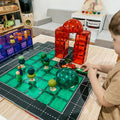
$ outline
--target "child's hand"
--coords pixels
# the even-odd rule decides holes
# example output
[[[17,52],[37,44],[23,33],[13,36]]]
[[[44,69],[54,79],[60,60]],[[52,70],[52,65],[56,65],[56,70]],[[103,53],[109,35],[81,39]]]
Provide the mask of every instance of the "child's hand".
[[[87,70],[90,68],[92,68],[97,70],[101,69],[99,67],[99,65],[96,65],[88,63],[85,63],[81,65],[82,70],[83,68],[83,72],[89,71]]]
[[[85,63],[81,65],[82,70],[83,68],[83,72],[89,71],[88,70],[88,69],[93,67],[93,65],[89,63]]]
[[[95,78],[97,73],[97,69],[91,67],[91,68],[88,69],[88,74],[87,75],[90,80],[94,79]]]

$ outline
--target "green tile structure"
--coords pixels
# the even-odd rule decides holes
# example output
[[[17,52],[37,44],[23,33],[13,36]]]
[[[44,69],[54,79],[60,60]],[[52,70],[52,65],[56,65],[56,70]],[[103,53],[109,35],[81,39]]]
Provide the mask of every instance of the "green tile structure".
[[[49,85],[48,87],[48,82],[50,79],[54,79],[56,78],[56,74],[59,69],[55,67],[54,66],[58,63],[55,61],[50,59],[49,70],[44,70],[44,67],[42,63],[40,57],[41,59],[41,54],[45,53],[44,52],[40,52],[38,53],[27,60],[25,62],[26,69],[24,74],[22,78],[23,78],[22,83],[17,82],[16,78],[15,74],[16,76],[17,67],[16,67],[3,75],[0,77],[0,81],[14,88],[32,98],[39,101],[60,112],[63,112],[64,109],[69,102],[74,93],[78,87],[78,85],[75,86],[71,88],[67,89],[63,89],[61,88],[57,85],[54,87],[56,87],[56,91],[51,91]],[[31,67],[32,66],[35,70],[35,74],[36,74],[35,78],[36,80],[36,84],[32,86],[29,83],[29,79],[27,76],[27,71],[29,67]],[[47,55],[48,58],[51,59],[55,56],[55,52],[56,51],[52,50]],[[79,84],[83,79],[83,77],[81,76],[79,76]]]

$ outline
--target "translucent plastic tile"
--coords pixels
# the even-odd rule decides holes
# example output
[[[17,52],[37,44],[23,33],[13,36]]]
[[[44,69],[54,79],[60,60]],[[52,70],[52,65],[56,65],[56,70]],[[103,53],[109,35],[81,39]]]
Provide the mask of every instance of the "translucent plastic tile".
[[[83,79],[83,77],[81,76],[79,76],[79,82],[80,84]]]
[[[51,79],[54,79],[55,77],[55,75],[49,74],[44,74],[46,75],[42,78],[48,81]]]
[[[55,50],[52,50],[52,51],[48,53],[51,54],[55,55]]]
[[[50,93],[55,95],[59,92],[60,88],[57,86],[55,86],[56,90],[55,91],[51,91],[49,85],[45,91],[49,92]]]
[[[35,60],[36,61],[41,59],[40,56],[35,55],[35,57],[34,55],[31,59]]]
[[[27,83],[23,83],[18,87],[17,88],[18,90],[22,92],[24,92],[28,90],[29,89],[29,85]]]
[[[59,69],[55,68],[53,68],[50,72],[50,73],[55,74],[56,74]]]
[[[35,54],[41,57],[42,54],[46,52],[40,52],[37,54]]]
[[[61,99],[57,98],[55,98],[50,105],[50,107],[51,107],[60,112],[62,112],[64,109],[67,103],[67,102]]]
[[[55,56],[56,55],[48,54],[47,53],[47,57],[50,59],[54,58]]]
[[[36,98],[38,97],[41,92],[42,91],[37,88],[33,87],[34,88],[29,89],[27,93],[26,94],[31,97],[35,99]]]
[[[20,84],[19,81],[18,83],[16,79],[11,79],[13,80],[10,80],[7,84],[10,86],[15,88],[16,86]]]
[[[34,62],[34,60],[30,60],[30,59],[25,62],[25,63],[29,65],[32,65]]]
[[[1,77],[0,76],[0,81],[1,81],[5,83],[11,79],[12,77],[6,73],[6,74]]]
[[[51,66],[54,66],[58,63],[55,61],[51,60],[50,63]]]
[[[16,74],[16,70],[17,71],[19,70],[17,69],[16,68],[11,70],[7,73],[13,76],[17,75]]]
[[[42,66],[44,65],[40,62],[34,62],[36,63],[32,64],[32,66],[37,68],[38,69]]]
[[[44,81],[45,80],[41,80],[37,82],[37,87],[43,89],[44,89],[48,86],[48,82]]]
[[[36,72],[36,76],[39,77],[41,77],[45,74],[47,74],[43,71],[40,70]]]
[[[58,96],[66,100],[69,100],[73,94],[74,93],[66,89],[61,89],[59,93],[58,92]]]
[[[53,97],[53,96],[48,93],[44,92],[40,95],[40,98],[39,96],[37,100],[45,104],[49,104],[51,101]]]

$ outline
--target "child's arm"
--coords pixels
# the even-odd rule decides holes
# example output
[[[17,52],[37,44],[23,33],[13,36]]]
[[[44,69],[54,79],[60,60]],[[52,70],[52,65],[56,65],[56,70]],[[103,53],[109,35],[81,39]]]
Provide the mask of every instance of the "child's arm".
[[[96,65],[88,63],[86,63],[84,64],[80,67],[84,69],[84,73],[86,70],[87,72],[89,68],[93,68],[98,70],[99,71],[106,73],[107,73],[115,66],[111,65]]]
[[[104,99],[104,93],[105,91],[99,82],[96,76],[97,70],[92,68],[91,67],[88,71],[88,76],[92,86],[94,92],[100,104],[106,107],[110,107],[114,106],[114,105],[108,102]]]

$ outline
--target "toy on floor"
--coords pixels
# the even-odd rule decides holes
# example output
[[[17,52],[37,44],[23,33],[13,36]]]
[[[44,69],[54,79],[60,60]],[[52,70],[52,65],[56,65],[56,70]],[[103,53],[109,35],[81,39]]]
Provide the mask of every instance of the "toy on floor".
[[[14,36],[12,34],[10,37],[10,42],[11,44],[15,44]]]
[[[56,81],[60,87],[65,88],[69,88],[76,85],[76,83],[77,85],[79,81],[78,76],[76,72],[69,68],[63,68],[59,70],[58,71],[56,74]]]
[[[49,69],[49,63],[50,61],[48,57],[45,57],[43,62],[44,68],[45,69]]]
[[[23,70],[24,73],[25,71],[25,64],[24,66],[25,60],[23,55],[22,55],[18,57],[19,62],[22,70]]]
[[[45,57],[47,57],[47,54],[43,53],[42,55],[41,53],[41,62],[43,63]]]
[[[50,90],[52,91],[56,91],[56,87],[55,89],[56,84],[56,80],[54,79],[52,79],[48,81],[48,85],[50,86]]]

